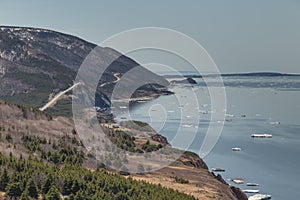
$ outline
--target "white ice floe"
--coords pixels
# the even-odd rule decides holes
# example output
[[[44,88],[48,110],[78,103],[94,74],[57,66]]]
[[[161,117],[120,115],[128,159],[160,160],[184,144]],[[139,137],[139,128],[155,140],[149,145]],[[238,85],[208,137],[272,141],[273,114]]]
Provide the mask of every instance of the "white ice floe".
[[[235,115],[231,114],[225,114],[226,117],[235,117]]]
[[[233,147],[232,150],[235,151],[241,151],[241,148],[237,147]]]
[[[181,126],[184,128],[190,128],[194,125],[185,124]]]
[[[247,190],[243,190],[244,193],[259,193],[259,190],[245,189]]]
[[[271,195],[263,194],[258,194],[251,196],[247,199],[252,200],[264,200],[271,199]]]
[[[268,124],[273,125],[279,125],[281,123],[279,122],[271,122]]]

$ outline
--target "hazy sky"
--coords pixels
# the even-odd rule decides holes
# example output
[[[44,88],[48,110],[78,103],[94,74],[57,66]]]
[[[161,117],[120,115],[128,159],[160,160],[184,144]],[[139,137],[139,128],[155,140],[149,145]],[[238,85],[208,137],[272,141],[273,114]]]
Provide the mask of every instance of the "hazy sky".
[[[123,0],[118,1],[112,0],[104,2],[99,0],[88,1],[74,0],[0,0],[0,25],[11,25],[40,27],[69,33],[83,38],[94,43],[98,43],[112,35],[128,29],[149,26],[156,26],[174,29],[189,35],[205,47],[217,64],[221,72],[271,71],[276,71],[294,73],[300,73],[300,0],[250,0],[246,1],[236,0],[208,0],[204,1],[198,0],[193,1],[157,0],[146,1],[138,0]]]

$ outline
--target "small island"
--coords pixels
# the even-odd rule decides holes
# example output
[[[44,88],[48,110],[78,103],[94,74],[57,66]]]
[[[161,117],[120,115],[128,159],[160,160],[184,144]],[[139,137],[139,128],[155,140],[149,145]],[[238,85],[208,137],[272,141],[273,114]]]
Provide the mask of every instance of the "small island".
[[[169,83],[173,84],[192,84],[193,85],[198,83],[192,78],[188,77],[188,78],[181,80],[174,80]]]

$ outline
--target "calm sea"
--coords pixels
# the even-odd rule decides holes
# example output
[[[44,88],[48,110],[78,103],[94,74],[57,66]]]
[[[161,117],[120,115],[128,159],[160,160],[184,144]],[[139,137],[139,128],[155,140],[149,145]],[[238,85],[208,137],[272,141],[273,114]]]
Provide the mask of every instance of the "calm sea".
[[[233,76],[223,78],[227,97],[227,115],[222,133],[217,143],[212,150],[204,159],[210,168],[219,167],[226,170],[221,176],[231,184],[235,184],[228,179],[237,178],[244,178],[245,184],[237,185],[242,189],[259,189],[261,194],[271,194],[273,200],[286,200],[299,199],[300,191],[300,89],[300,77],[284,76],[271,77],[255,76]],[[196,136],[188,149],[198,154],[209,123],[223,123],[211,121],[211,113],[215,112],[211,106],[211,100],[206,85],[202,79],[194,79],[199,83],[195,86],[178,84],[171,88],[177,95],[162,96],[152,101],[141,102],[130,108],[130,118],[149,123],[161,134],[167,137],[171,142],[177,132],[181,128],[187,136],[196,131]],[[273,134],[272,138],[253,139],[249,136],[254,133],[266,133]],[[258,183],[259,187],[248,187],[246,183]],[[240,147],[241,151],[232,151],[232,147]],[[178,103],[178,97],[185,99],[183,103]],[[208,80],[214,82],[214,77]],[[197,98],[198,105],[194,103]],[[182,109],[186,109],[183,115]]]

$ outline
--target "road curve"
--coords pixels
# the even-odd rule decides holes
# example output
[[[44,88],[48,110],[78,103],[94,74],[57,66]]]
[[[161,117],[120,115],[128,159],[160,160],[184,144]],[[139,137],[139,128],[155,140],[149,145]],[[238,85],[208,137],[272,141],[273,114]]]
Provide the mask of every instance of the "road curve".
[[[109,84],[116,83],[120,80],[119,73],[116,73],[112,75],[117,79],[115,81],[107,82],[100,85],[100,87],[103,87]]]

